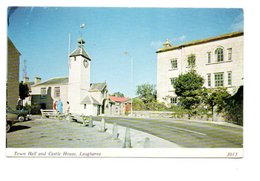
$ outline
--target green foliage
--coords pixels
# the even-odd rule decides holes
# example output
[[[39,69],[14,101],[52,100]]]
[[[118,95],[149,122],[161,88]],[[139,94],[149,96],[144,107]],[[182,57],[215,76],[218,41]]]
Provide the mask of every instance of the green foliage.
[[[232,96],[225,100],[225,118],[229,121],[239,125],[243,125],[243,86],[241,86],[238,90],[236,94]]]
[[[142,99],[138,98],[134,98],[133,101],[133,110],[138,111],[144,110],[157,111],[163,111],[167,110],[167,108],[164,103],[160,103],[155,100],[152,101],[145,104]]]
[[[144,102],[139,98],[133,98],[133,110],[139,111],[140,110],[146,110]]]
[[[136,92],[139,97],[143,102],[143,103],[147,104],[148,103],[156,100],[156,94],[155,85],[146,83],[147,84],[138,85],[137,88],[137,92]]]
[[[21,100],[23,100],[27,97],[29,96],[29,90],[28,85],[23,83],[23,82],[22,80],[19,84],[19,96]]]
[[[214,107],[217,105],[217,110],[216,110],[218,113],[225,108],[226,103],[225,100],[227,100],[230,96],[230,94],[228,93],[226,88],[222,87],[219,87],[215,88],[207,89],[205,88],[201,91],[202,99],[205,105],[209,106],[212,113],[213,114]]]
[[[120,92],[116,92],[111,95],[113,96],[120,97],[124,97],[124,94]]]
[[[196,73],[197,72],[193,70],[189,72],[184,74],[179,75],[175,80],[174,85],[176,95],[179,97],[180,105],[184,108],[190,111],[192,110],[190,109],[195,109],[200,102],[200,91],[202,88],[204,81],[204,80],[201,76]]]

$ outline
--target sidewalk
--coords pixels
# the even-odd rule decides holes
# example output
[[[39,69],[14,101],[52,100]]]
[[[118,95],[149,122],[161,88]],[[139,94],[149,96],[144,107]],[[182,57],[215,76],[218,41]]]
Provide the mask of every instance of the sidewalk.
[[[91,128],[87,126],[83,127],[83,125],[75,122],[71,122],[67,120],[46,119],[36,118],[34,120],[15,124],[12,131],[7,134],[7,147],[10,148],[123,148],[125,136],[126,128],[121,126],[117,126],[119,135],[118,139],[113,139],[113,125],[106,123],[107,132],[99,132],[101,124],[99,121],[94,121],[94,127]],[[139,131],[130,128],[130,132],[131,144],[132,148],[175,148],[180,146],[173,143],[149,134]]]
[[[243,129],[243,126],[238,125],[230,123],[223,121],[209,121],[193,119],[177,118],[160,118],[144,117],[138,117],[130,116],[126,116],[120,115],[122,116],[105,116],[103,117],[118,118],[125,118],[123,119],[131,118],[138,119],[143,120],[141,119],[157,120],[174,121],[180,121],[195,122],[208,124],[212,124],[223,125],[227,126],[234,127],[238,128]]]

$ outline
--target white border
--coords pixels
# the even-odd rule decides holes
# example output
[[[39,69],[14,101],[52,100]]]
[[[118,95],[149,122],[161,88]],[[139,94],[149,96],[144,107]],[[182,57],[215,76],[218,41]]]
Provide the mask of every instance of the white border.
[[[75,0],[68,2],[57,0],[52,0],[47,3],[46,0],[31,0],[27,1],[15,0],[1,2],[0,11],[0,22],[2,26],[0,37],[2,40],[6,40],[6,10],[7,6],[15,5],[24,6],[75,6],[116,7],[120,6],[129,7],[186,7],[233,8],[244,8],[245,18],[245,105],[244,154],[244,159],[143,159],[97,159],[47,159],[35,158],[33,159],[5,158],[5,125],[0,123],[1,129],[1,150],[0,154],[1,158],[1,180],[34,180],[86,180],[170,180],[212,180],[210,181],[229,180],[242,181],[250,179],[259,180],[259,155],[260,151],[259,146],[259,134],[260,124],[258,112],[259,108],[259,89],[259,39],[259,25],[258,20],[260,16],[259,6],[255,3],[258,1],[230,0],[187,0],[183,1],[177,0],[171,0],[157,1],[153,0],[133,1],[112,0],[106,1],[79,1]],[[2,89],[1,100],[5,100],[5,82],[6,68],[2,63],[0,67],[1,77],[0,81]],[[0,46],[1,54],[6,60],[6,45],[2,43]],[[1,117],[4,121],[5,111],[5,101],[1,101]]]
[[[39,157],[44,158],[87,158],[91,157],[98,158],[103,158],[112,157],[117,158],[124,157],[141,158],[139,157],[148,158],[208,158],[243,158],[243,148],[172,148],[127,148],[92,148],[88,149],[68,148],[43,148],[39,149],[35,148],[6,148],[6,156],[11,157],[35,158]]]

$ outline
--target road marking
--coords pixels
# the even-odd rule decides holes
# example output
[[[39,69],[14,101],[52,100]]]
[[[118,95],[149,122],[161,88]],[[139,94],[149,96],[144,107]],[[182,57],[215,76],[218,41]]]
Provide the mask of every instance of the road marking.
[[[194,131],[188,129],[180,128],[173,126],[162,126],[165,127],[171,128],[184,131],[193,133],[201,135],[206,136],[206,134],[200,132]]]

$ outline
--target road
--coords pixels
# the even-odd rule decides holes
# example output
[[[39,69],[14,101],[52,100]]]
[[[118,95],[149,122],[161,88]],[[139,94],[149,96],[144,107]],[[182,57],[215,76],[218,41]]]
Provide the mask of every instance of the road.
[[[243,131],[242,127],[233,126],[217,124],[205,122],[177,120],[169,119],[156,119],[134,118],[130,118],[106,117],[105,120],[109,123],[117,122],[117,124],[139,130],[159,137],[177,144],[183,147],[190,148],[243,148]],[[101,120],[101,117],[94,117],[93,120]]]

